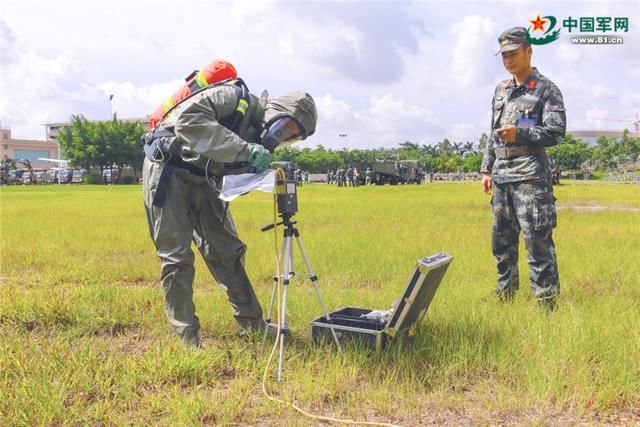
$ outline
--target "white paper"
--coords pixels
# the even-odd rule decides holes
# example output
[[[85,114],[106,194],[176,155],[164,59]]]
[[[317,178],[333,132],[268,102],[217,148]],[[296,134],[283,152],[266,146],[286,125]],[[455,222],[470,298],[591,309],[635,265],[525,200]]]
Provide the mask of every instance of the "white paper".
[[[374,320],[380,322],[388,322],[391,317],[393,310],[392,309],[390,310],[385,311],[377,310],[372,310],[371,312],[364,314],[360,315],[360,318],[365,318],[370,320]]]
[[[270,169],[260,173],[255,173],[232,175],[228,175],[223,178],[222,188],[220,192],[219,198],[225,201],[229,202],[241,195],[255,190],[259,190],[264,192],[271,193],[274,191],[275,176],[275,170]]]

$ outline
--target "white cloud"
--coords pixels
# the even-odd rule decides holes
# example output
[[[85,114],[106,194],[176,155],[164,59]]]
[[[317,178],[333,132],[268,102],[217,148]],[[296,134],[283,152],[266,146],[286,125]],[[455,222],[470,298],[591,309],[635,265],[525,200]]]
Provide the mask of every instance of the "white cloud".
[[[147,86],[137,86],[130,82],[105,82],[97,84],[93,89],[98,91],[99,95],[106,97],[114,93],[113,104],[113,111],[117,113],[120,118],[129,117],[141,117],[150,114],[166,99],[174,92],[184,85],[184,81],[177,79],[166,83],[154,84]],[[145,115],[140,115],[140,111],[146,111]]]
[[[500,1],[484,2],[399,2],[297,2],[272,0],[197,2],[193,13],[179,12],[176,5],[165,0],[93,2],[87,14],[85,2],[70,0],[61,3],[25,0],[3,4],[3,16],[0,20],[0,52],[2,60],[0,120],[12,127],[17,138],[43,137],[42,123],[67,119],[70,114],[83,113],[89,118],[104,119],[109,115],[108,95],[114,93],[113,108],[120,117],[140,117],[149,114],[182,84],[182,77],[217,58],[230,60],[255,93],[265,88],[273,95],[300,88],[315,96],[319,112],[318,134],[304,144],[369,146],[392,145],[407,139],[429,144],[447,137],[453,140],[472,140],[488,130],[489,105],[495,84],[507,76],[499,57],[495,57],[498,32],[513,25],[523,25],[538,12],[559,16],[629,16],[631,27],[622,46],[572,46],[566,40],[535,48],[534,64],[561,87],[572,125],[615,128],[619,125],[602,117],[631,117],[640,112],[640,68],[638,10],[631,2],[575,2],[545,3]]]
[[[322,115],[320,119],[337,125],[343,125],[345,124],[354,117],[353,109],[349,104],[344,101],[335,99],[331,92],[321,97],[316,98],[317,109],[321,112]]]
[[[585,111],[585,116],[589,124],[596,125],[602,125],[602,121],[608,117],[608,113],[607,111],[596,106],[593,106]]]
[[[370,97],[365,108],[357,111],[345,101],[336,99],[329,94],[317,99],[317,104],[319,112],[319,122],[317,134],[312,141],[306,142],[305,146],[313,146],[319,144],[338,147],[346,146],[350,148],[370,148],[382,146],[390,147],[406,140],[417,141],[424,141],[433,131],[442,132],[441,126],[437,124],[431,111],[421,106],[406,103],[392,94],[376,95]]]
[[[494,42],[497,31],[497,25],[489,18],[475,15],[465,17],[452,25],[451,32],[454,38],[453,49],[453,60],[451,66],[451,72],[458,84],[465,87],[482,82],[491,75],[492,63],[495,59],[490,52],[497,50]]]
[[[574,45],[566,44],[563,43],[559,45],[555,52],[555,58],[559,61],[564,63],[568,66],[573,67],[577,66],[583,55],[580,50],[576,49]]]

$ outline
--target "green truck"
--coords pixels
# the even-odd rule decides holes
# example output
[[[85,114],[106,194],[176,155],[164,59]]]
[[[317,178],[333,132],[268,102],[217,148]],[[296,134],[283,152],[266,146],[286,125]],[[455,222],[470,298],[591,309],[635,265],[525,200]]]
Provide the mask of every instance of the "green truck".
[[[358,185],[366,185],[367,170],[369,168],[370,184],[382,185],[387,184],[393,185],[402,184],[421,184],[424,176],[424,164],[417,160],[376,160],[372,163],[366,162],[354,166],[359,169]]]

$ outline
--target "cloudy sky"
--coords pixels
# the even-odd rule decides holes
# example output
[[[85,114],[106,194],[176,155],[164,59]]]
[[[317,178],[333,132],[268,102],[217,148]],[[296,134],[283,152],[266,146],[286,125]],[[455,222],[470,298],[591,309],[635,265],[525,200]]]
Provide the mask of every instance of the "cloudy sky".
[[[273,96],[297,89],[311,93],[319,106],[318,133],[301,145],[340,148],[392,147],[405,140],[432,145],[445,137],[457,141],[474,141],[489,128],[490,103],[496,83],[508,77],[496,52],[498,33],[511,26],[527,26],[537,15],[557,17],[558,25],[567,17],[628,17],[628,31],[597,33],[624,37],[621,45],[573,45],[565,27],[556,42],[534,47],[533,64],[559,86],[564,95],[570,130],[632,128],[630,120],[640,113],[640,2],[635,1],[411,1],[185,1],[133,0],[51,1],[5,0],[0,11],[0,122],[12,129],[13,138],[44,139],[44,123],[66,121],[71,114],[81,113],[92,120],[109,118],[109,94],[113,94],[112,108],[121,118],[146,116],[181,85],[186,75],[218,58],[231,61],[254,93],[266,88]]]

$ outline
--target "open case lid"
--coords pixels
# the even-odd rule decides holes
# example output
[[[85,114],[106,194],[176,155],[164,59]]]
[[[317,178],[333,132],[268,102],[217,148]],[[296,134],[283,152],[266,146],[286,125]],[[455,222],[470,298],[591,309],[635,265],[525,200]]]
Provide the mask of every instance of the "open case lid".
[[[420,321],[424,316],[447,269],[454,257],[444,252],[441,252],[435,255],[423,258],[417,262],[415,271],[409,281],[399,302],[385,328],[384,332],[390,336],[394,336],[398,333],[409,328],[415,323]]]

